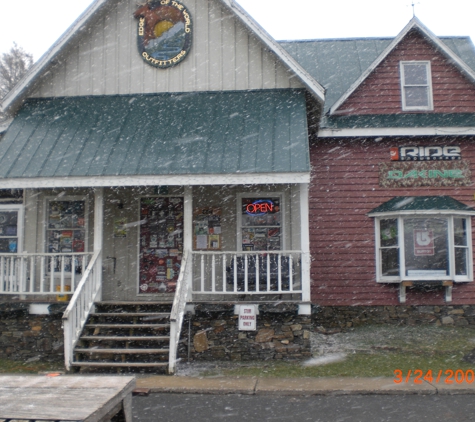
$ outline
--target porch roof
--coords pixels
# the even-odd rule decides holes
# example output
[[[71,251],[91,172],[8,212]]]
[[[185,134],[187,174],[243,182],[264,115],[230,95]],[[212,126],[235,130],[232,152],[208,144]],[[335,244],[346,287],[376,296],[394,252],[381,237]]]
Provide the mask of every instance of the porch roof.
[[[183,183],[184,175],[191,184],[203,184],[203,175],[209,175],[217,185],[221,179],[233,184],[231,175],[252,177],[265,174],[270,181],[275,176],[298,174],[308,176],[310,172],[305,94],[303,90],[267,90],[261,91],[112,96],[73,97],[29,100],[20,111],[0,142],[0,185],[17,183],[20,187],[37,186],[30,181],[52,181],[59,186],[70,186],[69,180],[76,180],[75,185],[91,186],[123,184],[126,176],[132,185],[135,176],[156,184],[156,176],[164,176],[163,183],[172,178],[177,183]]]

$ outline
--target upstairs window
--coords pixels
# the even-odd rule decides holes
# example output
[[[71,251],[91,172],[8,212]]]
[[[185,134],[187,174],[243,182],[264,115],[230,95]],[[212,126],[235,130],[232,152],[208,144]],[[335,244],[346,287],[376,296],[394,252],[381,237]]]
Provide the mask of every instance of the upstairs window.
[[[400,64],[401,86],[402,104],[402,108],[404,111],[433,110],[431,75],[430,61],[402,61]]]

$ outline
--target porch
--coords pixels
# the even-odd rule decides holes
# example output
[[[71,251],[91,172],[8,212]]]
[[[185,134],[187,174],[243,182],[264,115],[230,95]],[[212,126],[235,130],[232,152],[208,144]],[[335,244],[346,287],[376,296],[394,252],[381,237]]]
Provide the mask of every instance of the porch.
[[[31,304],[61,301],[68,305],[63,320],[65,343],[65,363],[67,368],[87,364],[76,359],[78,352],[88,353],[83,345],[88,336],[84,330],[98,314],[96,309],[99,302],[125,301],[139,305],[161,301],[170,303],[165,332],[154,338],[167,338],[167,345],[160,349],[152,348],[168,355],[167,367],[173,372],[185,309],[195,304],[212,303],[250,303],[263,304],[289,302],[299,304],[299,314],[308,314],[310,306],[309,253],[304,251],[308,228],[302,231],[301,222],[305,222],[307,211],[307,184],[285,184],[242,188],[221,186],[195,187],[169,187],[168,195],[154,195],[155,188],[146,187],[78,189],[24,189],[23,208],[18,209],[18,227],[23,226],[23,234],[18,229],[15,240],[18,248],[16,252],[0,254],[0,295],[14,300],[29,300]],[[176,221],[174,231],[183,246],[176,249],[177,259],[168,266],[179,264],[179,270],[174,281],[174,273],[160,274],[160,261],[150,261],[151,257],[156,258],[153,229],[144,239],[143,204],[157,203],[162,198],[181,199],[183,206],[183,222]],[[280,248],[285,245],[304,246],[298,249],[256,250],[237,250],[237,244],[247,248],[254,248],[247,238],[243,241],[243,223],[238,223],[238,216],[247,197],[254,201],[260,198],[278,198],[282,209],[277,229],[271,229],[279,236],[265,240]],[[203,231],[203,219],[195,210],[216,209],[216,197],[224,194],[235,199],[220,207],[220,230],[215,223],[214,233],[222,232],[214,250],[198,249],[197,226]],[[58,202],[84,211],[84,214],[68,216],[65,220],[80,221],[79,225],[64,226],[57,222],[51,229],[51,210],[58,206]],[[66,242],[67,252],[38,252],[42,249],[51,250],[58,237],[60,246],[64,243],[64,236],[72,238]],[[158,290],[150,292],[143,288],[143,278],[153,275],[147,286]],[[74,240],[87,250],[82,252],[70,247]],[[120,236],[110,235],[117,232],[114,223],[121,220]],[[132,353],[121,346],[115,353]],[[162,361],[153,361],[146,366],[163,365]],[[3,212],[11,212],[8,205],[3,205]],[[163,259],[175,254],[167,250]],[[129,327],[138,330],[138,326],[133,322]],[[166,286],[166,292],[160,292],[160,286]],[[133,341],[138,341],[136,336],[127,336]],[[36,221],[36,226],[29,225],[29,221]],[[144,318],[155,317],[149,312]],[[142,340],[152,338],[145,334]]]

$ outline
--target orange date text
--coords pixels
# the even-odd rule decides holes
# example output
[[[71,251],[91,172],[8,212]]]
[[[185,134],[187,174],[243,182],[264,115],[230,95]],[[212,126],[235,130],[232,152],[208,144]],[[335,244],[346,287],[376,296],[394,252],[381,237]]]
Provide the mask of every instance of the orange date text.
[[[464,371],[460,369],[454,370],[450,369],[434,371],[430,370],[425,372],[419,369],[411,370],[404,372],[397,368],[394,372],[394,383],[408,383],[412,382],[415,384],[423,384],[425,381],[429,383],[461,384],[464,383],[472,384],[475,380],[474,370],[470,369]]]

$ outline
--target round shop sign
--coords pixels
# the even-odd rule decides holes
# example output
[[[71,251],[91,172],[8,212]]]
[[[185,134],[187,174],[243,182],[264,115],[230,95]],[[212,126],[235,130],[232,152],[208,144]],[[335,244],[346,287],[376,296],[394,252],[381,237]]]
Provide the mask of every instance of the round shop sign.
[[[181,62],[188,54],[190,50],[192,41],[192,23],[190,15],[186,7],[182,4],[173,0],[152,0],[143,5],[134,13],[134,17],[138,20],[138,49],[144,61],[152,66],[159,68],[166,68],[171,67]]]

